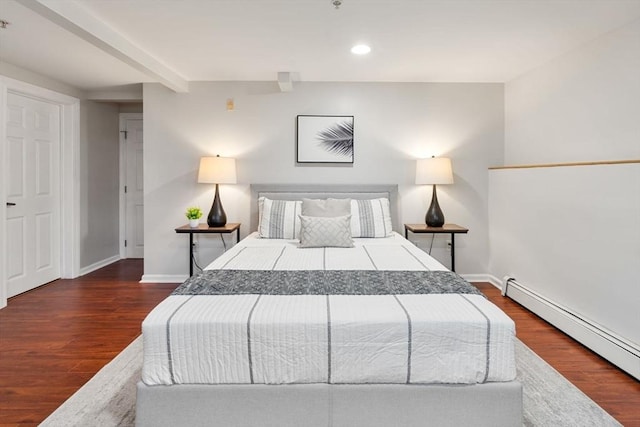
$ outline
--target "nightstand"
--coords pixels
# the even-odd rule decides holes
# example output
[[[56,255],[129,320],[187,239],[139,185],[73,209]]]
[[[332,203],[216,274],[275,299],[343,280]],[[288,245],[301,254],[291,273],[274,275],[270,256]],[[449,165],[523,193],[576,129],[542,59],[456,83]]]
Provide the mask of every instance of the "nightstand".
[[[416,234],[421,234],[425,233],[432,234],[450,234],[451,238],[451,270],[455,272],[455,234],[466,234],[470,230],[456,224],[445,224],[441,227],[431,227],[424,224],[404,224],[405,232],[405,238],[408,238],[408,232],[410,231]]]
[[[189,233],[189,275],[193,276],[193,234],[208,234],[213,233],[220,234],[229,234],[235,232],[237,233],[235,241],[240,242],[240,231],[241,223],[229,223],[221,227],[210,227],[206,224],[199,224],[199,226],[194,228],[190,227],[189,224],[176,228],[175,232],[180,234]]]

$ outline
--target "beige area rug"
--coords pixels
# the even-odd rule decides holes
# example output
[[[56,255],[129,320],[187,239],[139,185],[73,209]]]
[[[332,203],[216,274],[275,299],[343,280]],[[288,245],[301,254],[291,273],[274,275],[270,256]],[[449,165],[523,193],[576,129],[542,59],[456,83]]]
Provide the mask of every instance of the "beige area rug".
[[[139,337],[108,364],[43,422],[40,426],[51,427],[78,426],[89,427],[133,426],[135,422],[136,385],[140,378],[142,359],[142,339]],[[528,426],[569,426],[594,427],[621,426],[618,422],[526,346],[517,339],[516,346],[516,354],[518,377],[524,388],[524,416],[523,425]]]

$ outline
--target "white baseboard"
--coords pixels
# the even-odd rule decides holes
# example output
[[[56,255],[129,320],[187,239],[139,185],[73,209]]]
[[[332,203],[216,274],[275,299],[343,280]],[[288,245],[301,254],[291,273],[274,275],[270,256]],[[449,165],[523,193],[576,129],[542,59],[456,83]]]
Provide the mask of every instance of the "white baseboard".
[[[141,279],[139,283],[182,283],[190,276],[186,275],[177,275],[155,274],[144,274]]]
[[[634,344],[601,326],[580,316],[565,307],[559,305],[539,294],[514,281],[510,281],[507,287],[507,296],[525,307],[609,361],[636,378],[640,380],[640,348]]]
[[[489,282],[500,290],[502,285],[499,279],[494,276],[490,274],[461,274],[460,276],[469,282]]]
[[[115,255],[111,257],[97,262],[85,267],[82,267],[79,272],[79,276],[83,276],[113,263],[121,259],[119,255]]]

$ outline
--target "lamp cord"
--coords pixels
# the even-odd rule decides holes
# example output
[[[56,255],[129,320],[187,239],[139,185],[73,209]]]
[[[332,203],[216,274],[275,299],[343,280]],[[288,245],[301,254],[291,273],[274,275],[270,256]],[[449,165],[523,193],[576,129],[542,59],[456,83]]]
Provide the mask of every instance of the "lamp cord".
[[[203,271],[203,270],[198,263],[196,259],[195,253],[192,253],[192,260],[197,269],[201,272]]]
[[[431,242],[429,248],[428,254],[431,255],[431,253],[434,241],[435,235],[435,233],[432,233],[432,237]]]
[[[192,253],[192,260],[197,269],[201,272],[203,271],[203,268],[198,264],[195,253]],[[225,253],[227,251],[227,247],[226,242],[222,234],[219,234],[220,237],[222,241]]]

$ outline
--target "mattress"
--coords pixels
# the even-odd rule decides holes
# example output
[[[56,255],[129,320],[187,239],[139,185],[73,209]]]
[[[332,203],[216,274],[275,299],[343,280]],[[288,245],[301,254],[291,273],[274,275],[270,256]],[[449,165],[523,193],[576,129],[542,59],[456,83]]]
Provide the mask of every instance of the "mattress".
[[[157,306],[143,322],[144,354],[142,381],[148,385],[199,384],[470,384],[515,380],[514,322],[482,295],[471,293],[414,293],[352,294],[348,292],[320,294],[274,294],[253,292],[244,293],[224,292],[214,295],[172,295]],[[377,280],[399,273],[447,271],[442,265],[396,233],[387,238],[355,239],[355,248],[299,248],[296,240],[260,239],[253,233],[206,268],[210,270],[248,271],[261,272],[312,271],[321,276],[323,271],[364,271]]]

